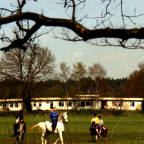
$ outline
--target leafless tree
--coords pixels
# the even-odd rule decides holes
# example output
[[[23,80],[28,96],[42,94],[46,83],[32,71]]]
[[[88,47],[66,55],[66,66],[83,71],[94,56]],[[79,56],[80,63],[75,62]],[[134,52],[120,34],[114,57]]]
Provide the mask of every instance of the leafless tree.
[[[32,44],[26,51],[18,49],[14,49],[4,54],[0,62],[0,74],[1,78],[6,79],[14,79],[20,82],[19,94],[23,100],[24,104],[24,109],[26,112],[26,103],[28,99],[29,101],[31,96],[30,93],[30,88],[31,88],[34,81],[46,80],[47,79],[51,77],[54,71],[55,64],[55,58],[53,54],[47,49],[49,48],[42,48],[37,44]]]
[[[96,88],[96,94],[99,94],[99,84],[100,80],[106,76],[106,71],[101,64],[97,63],[98,64],[93,64],[93,66],[91,66],[87,69],[89,69],[89,74],[95,82]]]
[[[1,50],[7,51],[14,48],[19,48],[24,49],[28,48],[25,45],[27,42],[32,41],[42,35],[41,33],[39,34],[38,32],[43,26],[48,27],[62,27],[62,39],[72,41],[86,41],[92,43],[90,44],[95,44],[103,46],[107,45],[112,46],[120,46],[126,48],[133,49],[140,48],[144,48],[143,44],[144,42],[144,34],[143,36],[144,30],[143,24],[141,21],[144,16],[143,10],[140,12],[136,10],[140,8],[132,3],[129,4],[129,7],[127,7],[127,12],[125,9],[125,4],[131,0],[101,0],[97,1],[75,0],[61,0],[53,1],[45,0],[45,3],[57,3],[57,5],[62,6],[64,11],[68,14],[68,17],[61,18],[57,18],[46,15],[43,11],[40,13],[36,12],[32,12],[31,9],[27,10],[26,8],[32,1],[34,7],[35,3],[39,3],[38,4],[42,1],[38,0],[14,0],[12,1],[8,0],[7,3],[10,3],[11,8],[6,6],[0,8],[0,39],[3,43],[7,41],[7,45],[2,45]],[[14,27],[19,31],[19,35],[12,30],[13,36],[8,35],[10,32],[6,30],[8,26]],[[85,12],[90,2],[94,2],[94,7],[88,9],[93,9],[93,14],[89,14],[87,9],[87,15]],[[94,20],[95,24],[89,28],[85,23],[90,20],[90,21]],[[67,31],[68,29],[74,32],[76,34],[72,37]],[[139,6],[144,4],[140,2],[136,0],[137,4],[140,3]],[[62,13],[55,9],[55,13]],[[44,32],[46,35],[50,31]],[[118,41],[113,42],[113,39],[115,39]],[[97,41],[88,41],[93,39]],[[59,38],[59,36],[55,35],[56,38]],[[23,37],[18,36],[20,35]]]
[[[82,62],[78,62],[75,64],[73,64],[73,69],[71,74],[71,78],[75,80],[77,82],[78,86],[78,94],[80,92],[81,84],[81,79],[85,77],[87,72],[86,67]]]
[[[68,105],[68,99],[69,95],[68,94],[68,86],[67,82],[70,77],[70,67],[65,64],[67,63],[63,62],[60,64],[60,75],[59,73],[61,81],[64,82],[65,86],[65,90],[67,98],[67,110],[68,108],[69,103]]]
[[[138,64],[139,69],[143,71],[144,71],[144,62],[142,62]]]
[[[98,64],[93,64],[93,66],[91,66],[87,69],[89,69],[89,74],[95,82],[96,88],[96,95],[95,99],[94,110],[96,109],[97,99],[97,95],[99,95],[99,84],[102,78],[106,76],[106,71],[101,64],[97,63]]]

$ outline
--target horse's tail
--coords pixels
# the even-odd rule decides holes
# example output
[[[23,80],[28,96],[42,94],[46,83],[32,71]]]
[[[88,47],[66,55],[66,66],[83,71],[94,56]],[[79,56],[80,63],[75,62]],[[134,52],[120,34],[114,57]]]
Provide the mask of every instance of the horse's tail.
[[[32,130],[34,128],[39,126],[39,124],[36,124],[36,125],[29,127],[28,130]]]

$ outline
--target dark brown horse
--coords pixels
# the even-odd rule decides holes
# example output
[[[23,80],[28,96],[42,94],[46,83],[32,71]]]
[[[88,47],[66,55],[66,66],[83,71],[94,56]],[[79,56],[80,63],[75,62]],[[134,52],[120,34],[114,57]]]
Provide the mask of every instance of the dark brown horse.
[[[92,140],[98,142],[99,137],[98,132],[98,128],[95,123],[96,122],[92,122],[92,124],[90,128],[91,136],[92,136]],[[94,137],[95,135],[95,139]]]
[[[98,142],[99,136],[98,132],[98,128],[93,121],[91,128],[90,126],[91,137],[92,135],[92,140],[95,141],[96,139],[96,142]],[[103,126],[102,128],[101,126],[100,135],[104,137],[104,141],[108,140],[107,139],[108,128],[105,126]],[[95,139],[94,138],[95,135]]]
[[[104,138],[104,141],[108,140],[107,139],[108,128],[106,126],[102,126],[104,127],[101,127],[101,134],[100,132],[101,136],[105,137]]]

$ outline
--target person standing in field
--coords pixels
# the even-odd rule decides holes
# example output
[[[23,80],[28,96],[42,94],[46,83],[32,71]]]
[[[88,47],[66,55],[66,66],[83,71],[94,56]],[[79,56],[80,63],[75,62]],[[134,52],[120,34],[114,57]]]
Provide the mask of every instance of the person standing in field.
[[[54,107],[52,112],[50,114],[50,118],[52,121],[52,131],[53,133],[55,129],[57,124],[58,118],[58,113],[56,111],[56,107]]]
[[[100,132],[99,119],[97,116],[97,114],[95,113],[93,118],[91,119],[91,123],[93,123],[93,121],[98,128],[98,134],[100,137]]]

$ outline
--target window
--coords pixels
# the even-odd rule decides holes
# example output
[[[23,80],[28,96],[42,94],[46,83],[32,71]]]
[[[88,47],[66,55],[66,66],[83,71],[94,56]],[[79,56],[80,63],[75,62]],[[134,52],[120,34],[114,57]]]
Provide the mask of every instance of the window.
[[[15,107],[18,107],[18,103],[15,103]]]
[[[69,102],[69,106],[72,106],[72,102]]]
[[[3,104],[3,108],[6,108],[6,104],[7,103]]]
[[[67,105],[68,106],[72,107],[70,106],[72,106],[72,102],[68,102]]]
[[[64,106],[64,102],[62,101],[60,101],[59,104],[60,107]]]
[[[119,105],[119,107],[122,107],[123,106],[123,102],[120,102]]]
[[[90,106],[90,101],[86,101],[86,106]]]
[[[10,103],[10,107],[13,108],[13,103]]]
[[[85,107],[85,101],[82,101],[81,103],[81,107]]]
[[[34,103],[33,106],[36,107],[36,103]]]
[[[39,103],[39,107],[43,106],[41,105],[43,104]]]
[[[82,101],[80,106],[82,107],[86,107],[84,106],[89,107],[93,107],[93,101]]]
[[[91,107],[93,107],[93,101],[89,102],[91,103]]]
[[[130,105],[132,107],[134,107],[134,102],[131,102]]]

